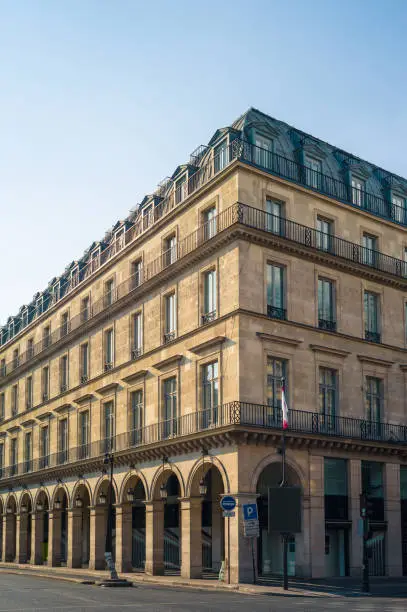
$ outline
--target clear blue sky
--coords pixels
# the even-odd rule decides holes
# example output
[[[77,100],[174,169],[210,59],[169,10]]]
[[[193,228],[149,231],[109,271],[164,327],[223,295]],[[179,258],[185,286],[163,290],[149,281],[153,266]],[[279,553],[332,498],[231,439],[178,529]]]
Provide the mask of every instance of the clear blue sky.
[[[399,174],[407,176],[407,2],[403,0],[250,0],[206,0],[202,2],[178,0],[0,0],[0,244],[1,266],[0,323],[30,299],[108,229],[189,156],[194,147],[207,142],[216,128],[229,124],[251,105]]]

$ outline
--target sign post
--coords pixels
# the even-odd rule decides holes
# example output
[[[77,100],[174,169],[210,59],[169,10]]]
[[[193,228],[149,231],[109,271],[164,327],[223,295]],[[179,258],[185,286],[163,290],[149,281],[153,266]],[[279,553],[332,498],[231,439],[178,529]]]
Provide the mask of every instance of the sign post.
[[[250,538],[251,542],[252,563],[253,575],[253,584],[257,583],[256,582],[255,556],[254,551],[254,539],[258,537],[260,533],[259,526],[257,503],[251,503],[243,504],[243,516],[244,536]]]
[[[220,502],[220,506],[223,511],[223,517],[228,519],[227,520],[228,545],[227,566],[228,584],[230,584],[230,517],[234,517],[235,515],[236,500],[234,496],[227,495],[222,498]]]

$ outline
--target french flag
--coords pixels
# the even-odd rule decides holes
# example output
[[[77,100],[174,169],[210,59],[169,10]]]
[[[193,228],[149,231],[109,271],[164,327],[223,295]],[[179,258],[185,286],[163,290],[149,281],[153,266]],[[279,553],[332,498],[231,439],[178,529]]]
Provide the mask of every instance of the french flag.
[[[281,393],[282,409],[282,426],[284,430],[288,429],[288,406],[286,401],[285,386],[285,382],[283,378],[282,383]]]

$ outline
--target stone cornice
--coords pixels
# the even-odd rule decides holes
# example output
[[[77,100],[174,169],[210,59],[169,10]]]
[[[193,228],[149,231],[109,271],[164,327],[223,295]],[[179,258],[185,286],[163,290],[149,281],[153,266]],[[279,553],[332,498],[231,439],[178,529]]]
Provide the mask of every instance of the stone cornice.
[[[395,363],[394,361],[386,360],[379,358],[372,357],[367,355],[357,354],[357,357],[360,362],[389,368],[390,367]]]
[[[180,354],[176,354],[153,365],[154,368],[160,370],[166,369],[170,366],[177,365],[179,365],[184,355]]]
[[[198,354],[198,355],[205,351],[205,350],[220,346],[226,340],[226,336],[220,335],[212,338],[199,344],[186,349],[189,351]]]
[[[36,420],[40,421],[41,422],[54,417],[54,416],[53,412],[49,411],[46,412],[41,414],[37,416],[36,415]]]
[[[319,352],[332,355],[337,357],[344,358],[345,358],[352,353],[351,352],[335,348],[336,347],[329,347],[324,345],[310,344],[309,346],[311,350],[315,352]]]
[[[32,419],[25,420],[27,421],[20,422],[20,426],[25,427],[23,428],[28,428],[32,426],[36,423],[36,419],[30,418]]]
[[[257,332],[257,337],[262,340],[282,344],[293,346],[297,346],[303,342],[303,340],[294,339],[267,333]]]
[[[62,414],[66,412],[68,412],[74,408],[71,403],[65,403],[53,409],[54,412],[58,414]]]
[[[120,379],[124,382],[130,385],[144,377],[148,374],[148,370],[139,370],[139,371],[123,377]]]
[[[117,390],[119,386],[119,382],[110,382],[97,389],[96,390],[97,393],[101,395],[105,395],[112,392]]]
[[[89,393],[89,392],[77,397],[73,400],[73,401],[78,404],[82,404],[86,402],[89,402],[95,397],[93,393]]]

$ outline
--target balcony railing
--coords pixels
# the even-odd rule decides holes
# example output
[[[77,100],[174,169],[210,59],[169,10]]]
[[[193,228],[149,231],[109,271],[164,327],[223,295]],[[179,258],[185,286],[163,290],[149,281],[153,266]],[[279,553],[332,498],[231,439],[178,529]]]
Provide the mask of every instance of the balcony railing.
[[[370,342],[379,343],[380,343],[381,339],[381,334],[378,332],[371,331],[369,330],[365,330],[365,339]]]
[[[315,252],[322,252],[360,266],[366,269],[372,269],[405,280],[407,285],[407,262],[376,251],[373,263],[366,260],[363,247],[335,236],[330,236],[330,251],[326,251],[321,240],[323,233],[315,229],[243,204],[236,203],[217,215],[215,225],[212,220],[203,225],[180,241],[177,245],[177,254],[176,261],[181,260],[228,228],[238,223],[243,225],[300,245]],[[165,252],[149,263],[145,265],[142,274],[137,273],[137,284],[133,275],[119,284],[114,294],[114,303],[125,297],[142,285],[168,268]],[[82,313],[70,320],[69,333],[65,336],[60,327],[55,330],[48,336],[47,347],[41,341],[30,347],[29,351],[20,355],[19,367],[27,363],[44,350],[75,331],[84,324]],[[107,308],[103,296],[89,308],[89,319],[96,317]],[[0,373],[0,381],[13,372],[13,361],[11,360]],[[210,225],[211,231],[207,231]]]
[[[287,316],[287,314],[286,309],[278,307],[268,304],[267,307],[267,315],[268,317],[277,319],[282,320],[286,320]]]
[[[213,433],[218,429],[230,426],[249,428],[260,428],[264,430],[282,431],[281,409],[277,407],[235,401],[206,410],[187,414],[179,417],[115,435],[113,438],[106,438],[79,446],[60,450],[59,452],[18,464],[3,467],[2,478],[4,479],[27,473],[27,466],[33,472],[88,459],[101,458],[107,452],[120,452],[138,449],[151,444],[155,444],[209,431]],[[300,410],[289,410],[289,431],[305,435],[317,435],[368,441],[376,444],[379,442],[407,446],[407,426],[366,420],[350,417],[341,417]]]
[[[324,319],[319,317],[318,324],[319,329],[321,329],[329,331],[336,331],[336,322],[337,321]]]

